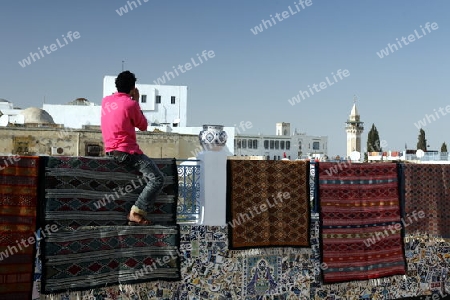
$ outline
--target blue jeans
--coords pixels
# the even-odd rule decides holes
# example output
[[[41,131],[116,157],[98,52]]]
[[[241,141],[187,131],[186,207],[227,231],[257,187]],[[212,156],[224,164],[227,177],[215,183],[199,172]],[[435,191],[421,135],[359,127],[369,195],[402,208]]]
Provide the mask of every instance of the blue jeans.
[[[162,189],[164,184],[164,176],[163,174],[156,165],[153,160],[144,154],[130,154],[123,152],[119,152],[114,157],[115,161],[119,163],[130,167],[142,173],[143,178],[146,183],[144,188],[136,201],[134,205],[138,208],[143,211],[148,212],[150,207],[153,206],[158,195]]]

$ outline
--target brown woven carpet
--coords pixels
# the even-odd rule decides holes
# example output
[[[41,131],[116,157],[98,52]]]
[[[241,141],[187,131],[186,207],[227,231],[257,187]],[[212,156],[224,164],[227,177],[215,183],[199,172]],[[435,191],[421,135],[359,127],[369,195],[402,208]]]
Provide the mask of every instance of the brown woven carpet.
[[[310,213],[309,192],[309,163],[304,161],[276,161],[254,160],[228,160],[227,165],[227,221],[229,225],[229,249],[245,249],[259,247],[289,246],[294,247],[306,247],[310,245],[309,236]]]
[[[403,174],[402,179],[404,187],[404,201],[405,209],[404,226],[406,234],[425,233],[449,239],[450,237],[450,165],[446,164],[403,164],[402,167]]]
[[[36,217],[37,213],[39,162],[39,157],[0,156],[0,299],[4,300],[15,299],[31,299],[32,290],[33,274],[34,252],[36,240]]]

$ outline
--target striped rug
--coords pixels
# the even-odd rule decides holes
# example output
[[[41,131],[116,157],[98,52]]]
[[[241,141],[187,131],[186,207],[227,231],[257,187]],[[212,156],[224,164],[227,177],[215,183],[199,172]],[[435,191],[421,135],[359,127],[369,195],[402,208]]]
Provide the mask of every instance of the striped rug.
[[[111,158],[77,157],[49,157],[45,163],[45,200],[42,207],[43,211],[44,223],[52,223],[62,227],[77,228],[81,226],[121,226],[127,223],[126,216],[142,190],[146,182],[138,172],[120,165]],[[164,174],[164,186],[162,191],[158,196],[153,210],[149,212],[149,219],[156,224],[165,225],[171,225],[176,224],[176,208],[178,196],[178,173],[175,159],[154,159],[156,164]]]
[[[0,299],[4,300],[15,299],[31,299],[33,275],[34,252],[36,240],[36,210],[38,195],[39,157],[4,156],[0,156]]]
[[[80,290],[84,290],[120,284],[144,282],[158,280],[180,280],[180,260],[178,252],[179,240],[179,228],[175,226],[166,227],[157,226],[104,226],[84,228],[80,228],[74,231],[65,229],[61,229],[48,237],[43,244],[42,294]]]
[[[376,163],[372,164],[364,163],[326,163],[320,162],[318,174],[321,228],[320,240],[323,266],[322,271],[324,283],[333,283],[357,280],[366,280],[395,275],[403,275],[406,271],[403,241],[401,232],[402,226],[399,198],[397,163]]]
[[[45,197],[42,207],[42,227],[47,226],[51,230],[42,241],[42,294],[79,290],[88,290],[96,287],[156,280],[180,280],[180,270],[178,253],[180,232],[176,220],[176,210],[178,195],[178,173],[175,159],[155,159],[155,163],[164,174],[164,188],[158,196],[155,204],[148,213],[149,219],[158,225],[144,226],[127,226],[126,216],[142,190],[146,182],[137,172],[119,165],[112,158],[72,157],[50,157],[45,159]]]

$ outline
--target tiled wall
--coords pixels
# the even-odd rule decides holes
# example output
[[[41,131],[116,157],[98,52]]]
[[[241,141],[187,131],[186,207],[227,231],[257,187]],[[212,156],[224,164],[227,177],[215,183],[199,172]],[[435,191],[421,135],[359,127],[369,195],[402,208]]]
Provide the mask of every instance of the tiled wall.
[[[319,224],[314,220],[311,230],[312,247],[300,249],[288,248],[273,248],[256,250],[228,251],[227,227],[181,225],[180,254],[182,258],[182,269],[183,279],[178,282],[152,282],[141,284],[103,288],[91,291],[45,296],[41,299],[188,299],[192,300],[217,299],[223,300],[228,299],[394,299],[434,293],[447,293],[450,289],[448,265],[450,261],[450,243],[434,238],[423,236],[414,238],[410,236],[405,238],[405,252],[408,264],[408,276],[396,276],[375,280],[325,285],[321,283],[318,242]]]

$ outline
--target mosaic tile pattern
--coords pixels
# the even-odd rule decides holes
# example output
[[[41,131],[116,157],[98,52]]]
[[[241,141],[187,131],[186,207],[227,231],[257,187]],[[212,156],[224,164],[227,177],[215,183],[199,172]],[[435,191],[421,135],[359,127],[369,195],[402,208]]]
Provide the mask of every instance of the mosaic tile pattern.
[[[251,252],[247,251],[239,255],[228,250],[227,227],[181,225],[181,238],[180,249],[182,280],[177,282],[168,282],[160,281],[95,289],[90,291],[67,293],[42,297],[42,299],[63,300],[81,299],[148,300],[158,299],[169,300],[185,299],[190,300],[236,300],[240,299],[251,300],[275,299],[280,300],[307,299],[395,299],[450,291],[449,269],[450,261],[450,243],[428,236],[406,236],[405,247],[408,265],[408,272],[406,276],[396,276],[373,280],[323,285],[320,271],[319,227],[319,222],[312,222],[311,231],[312,248],[297,249],[293,248],[274,248]],[[251,282],[246,266],[254,265],[265,257],[273,267],[274,281],[277,285],[272,294],[266,295],[245,291],[242,287]],[[268,286],[264,279],[262,285]]]

